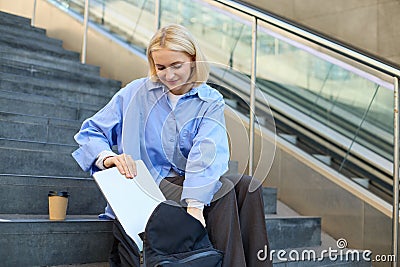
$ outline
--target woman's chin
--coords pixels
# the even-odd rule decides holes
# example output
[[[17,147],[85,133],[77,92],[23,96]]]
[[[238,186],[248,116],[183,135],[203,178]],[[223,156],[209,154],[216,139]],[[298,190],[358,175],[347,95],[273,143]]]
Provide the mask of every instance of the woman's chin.
[[[182,89],[182,85],[176,85],[174,86],[167,86],[170,92],[172,93],[180,91]]]

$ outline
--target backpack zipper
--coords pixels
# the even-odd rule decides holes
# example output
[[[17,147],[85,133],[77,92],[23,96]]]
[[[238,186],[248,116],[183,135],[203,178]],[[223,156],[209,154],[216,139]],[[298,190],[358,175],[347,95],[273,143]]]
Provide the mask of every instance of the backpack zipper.
[[[144,254],[141,250],[139,253],[140,257],[140,265],[143,265],[144,263]]]
[[[162,264],[171,263],[186,263],[193,260],[203,257],[211,255],[216,255],[220,254],[216,251],[207,251],[203,252],[189,256],[185,258],[181,259],[177,261],[165,260],[158,263],[153,267],[161,267]]]

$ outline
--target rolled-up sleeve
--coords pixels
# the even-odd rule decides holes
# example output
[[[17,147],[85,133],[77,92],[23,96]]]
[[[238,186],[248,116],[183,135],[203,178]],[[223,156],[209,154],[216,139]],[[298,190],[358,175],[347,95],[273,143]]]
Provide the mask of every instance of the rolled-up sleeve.
[[[90,118],[84,121],[80,130],[74,137],[79,146],[80,147],[71,154],[84,171],[92,170],[95,161],[98,155],[103,151],[107,150],[112,151],[112,146],[117,144],[117,140],[121,134],[120,135],[122,120],[122,111],[121,98],[118,93],[117,93],[106,106]]]
[[[224,103],[221,98],[213,103],[201,119],[197,133],[193,140],[193,145],[189,153],[185,171],[185,180],[183,185],[182,200],[190,198],[195,199],[208,205],[211,201],[214,195],[221,186],[219,179],[228,169],[229,153],[229,148],[224,116]]]

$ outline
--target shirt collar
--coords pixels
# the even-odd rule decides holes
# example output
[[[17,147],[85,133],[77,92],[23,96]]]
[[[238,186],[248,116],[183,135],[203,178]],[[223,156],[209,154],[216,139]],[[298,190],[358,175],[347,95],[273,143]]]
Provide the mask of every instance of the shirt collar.
[[[214,100],[215,100],[210,93],[210,89],[208,85],[204,83],[203,83],[198,86],[193,88],[188,92],[184,95],[184,97],[196,95],[202,100],[208,102]],[[168,89],[160,82],[155,82],[151,81],[151,85],[148,87],[149,91],[157,89],[162,90],[166,93]]]

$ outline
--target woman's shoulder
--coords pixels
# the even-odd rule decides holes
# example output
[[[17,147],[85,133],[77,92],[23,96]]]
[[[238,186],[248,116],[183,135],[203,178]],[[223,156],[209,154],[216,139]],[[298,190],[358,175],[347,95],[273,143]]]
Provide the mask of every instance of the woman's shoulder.
[[[208,102],[221,101],[223,101],[223,97],[221,93],[216,89],[205,83],[202,83],[198,88],[198,94],[201,99]]]
[[[146,92],[152,88],[159,87],[159,84],[152,81],[147,77],[142,77],[144,78],[139,78],[132,81],[127,84],[126,86],[119,90],[118,94],[123,97],[129,97],[129,98],[135,95],[140,92]]]
[[[134,80],[130,82],[124,87],[120,90],[120,93],[125,94],[131,93],[137,91],[138,91],[142,88],[146,87],[146,85],[148,82],[148,78],[144,77],[143,78],[139,78]]]

